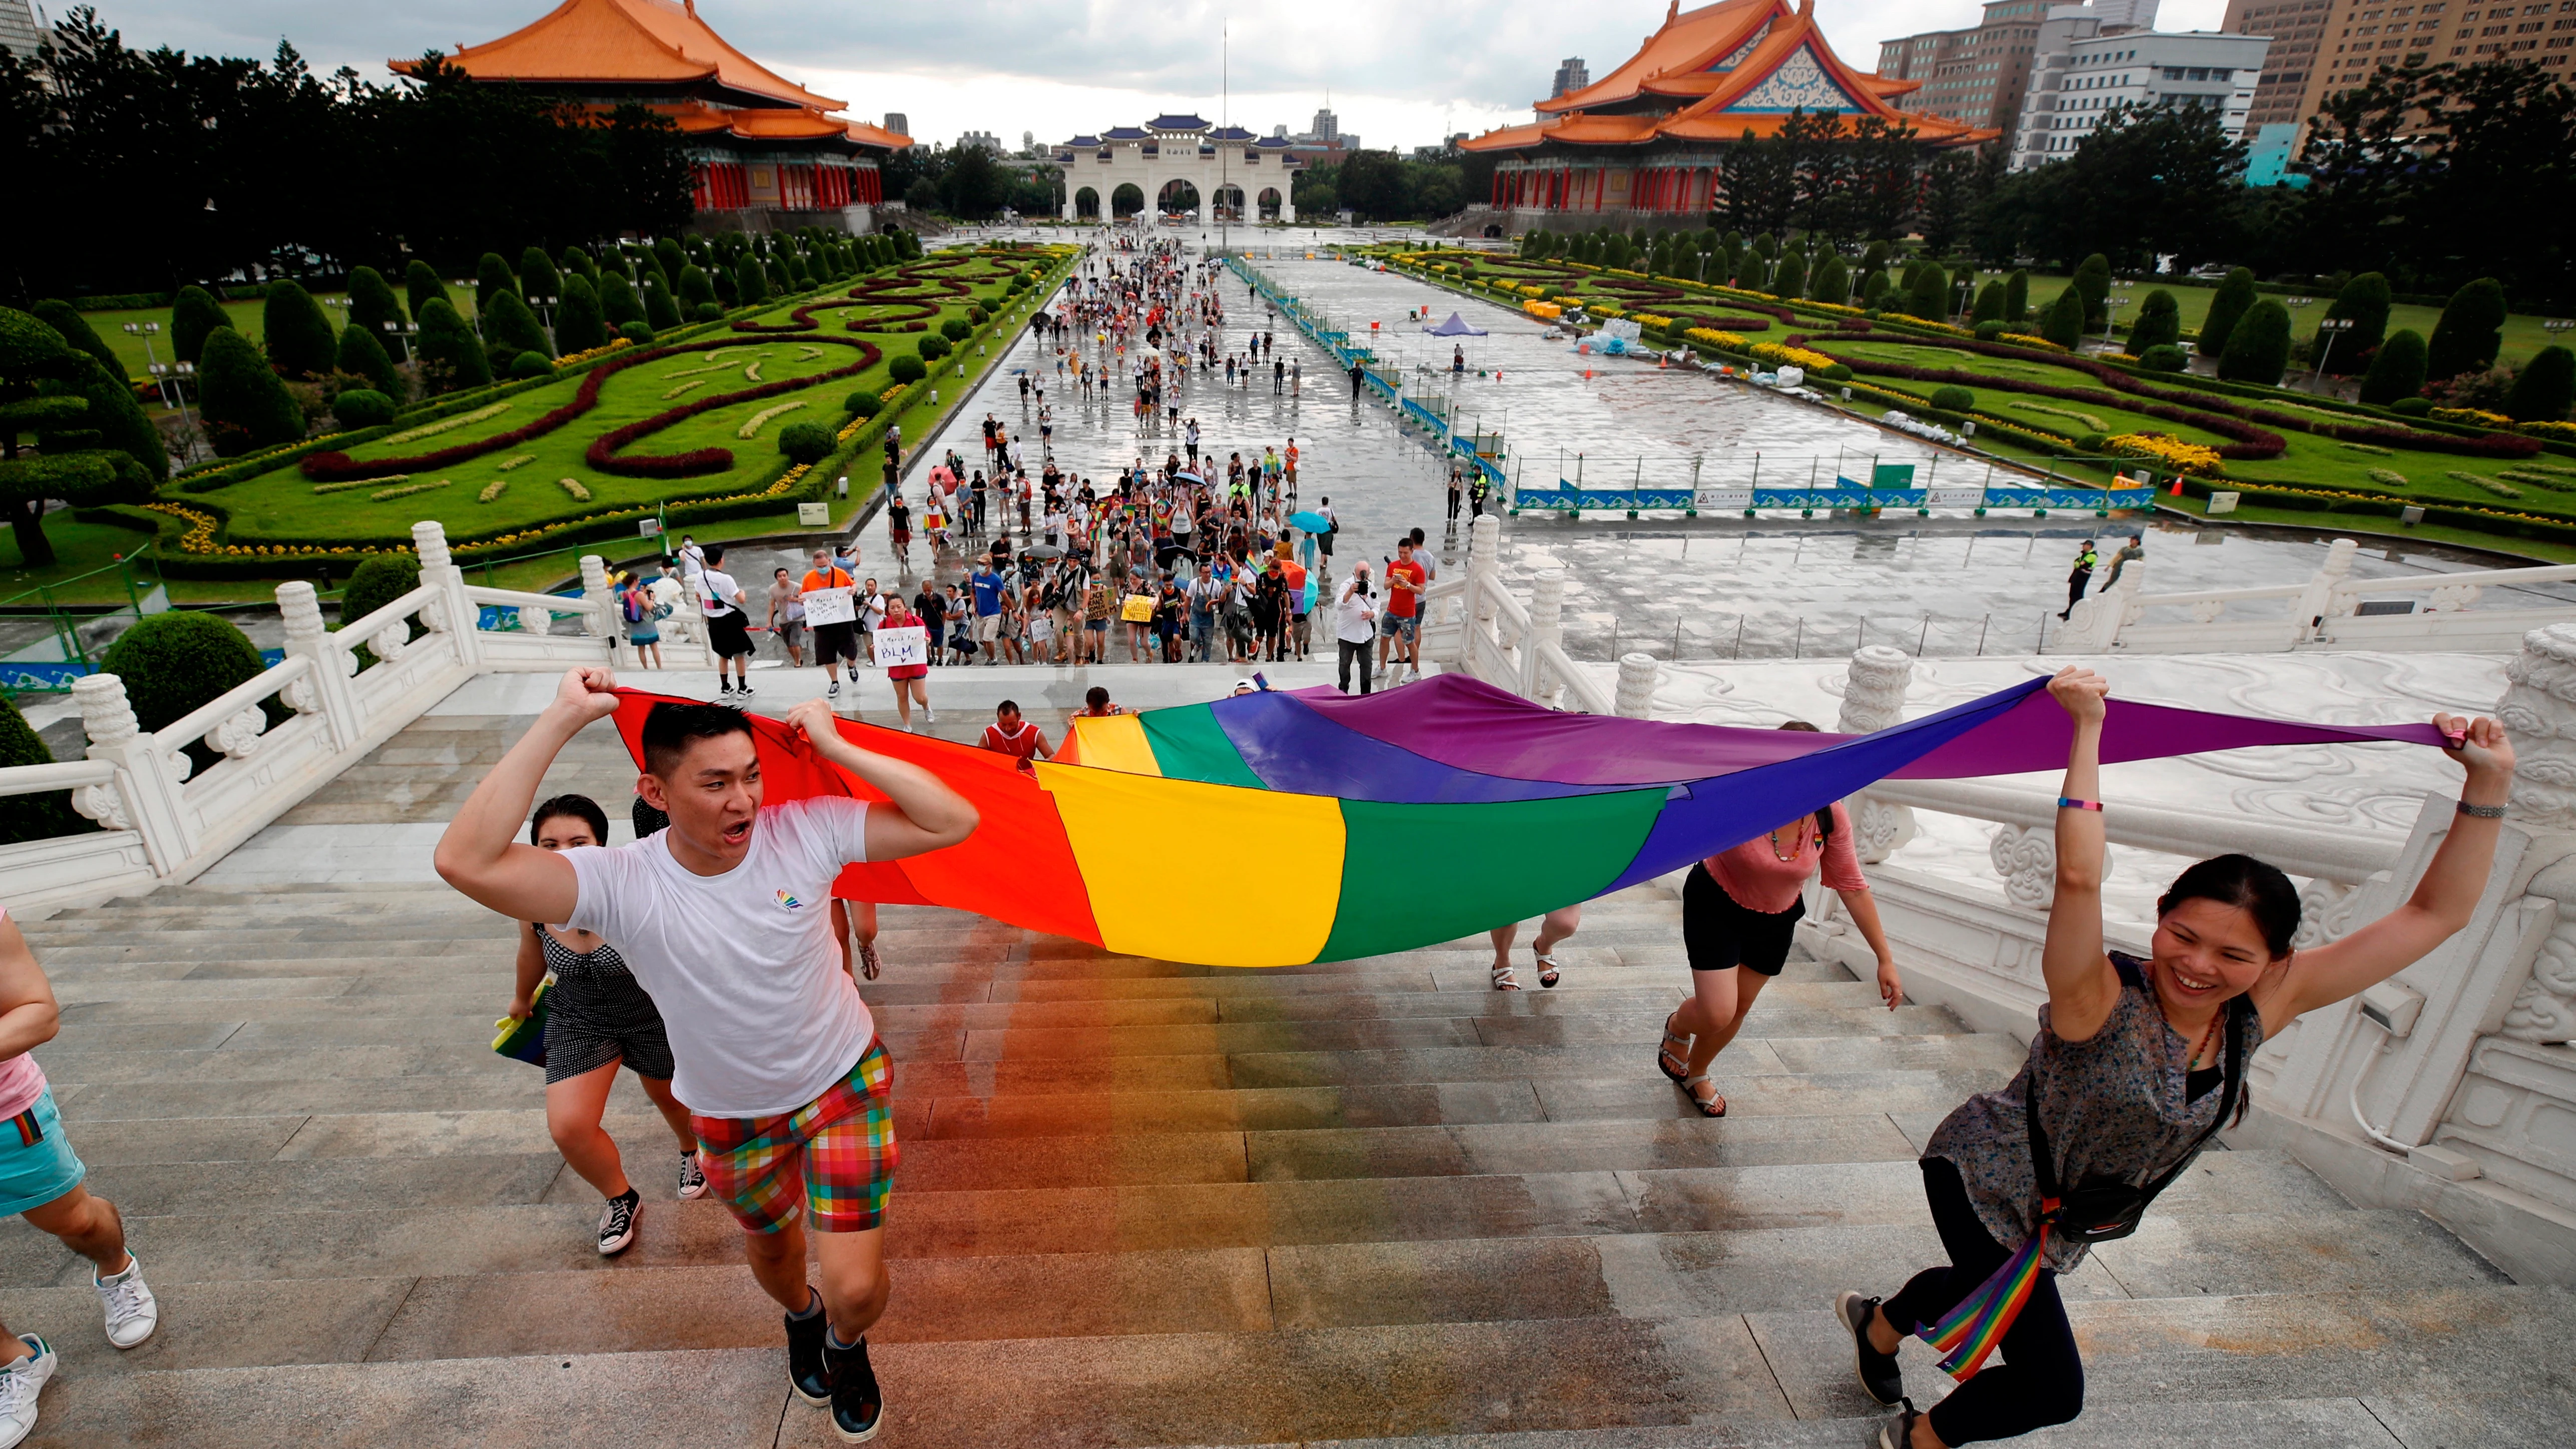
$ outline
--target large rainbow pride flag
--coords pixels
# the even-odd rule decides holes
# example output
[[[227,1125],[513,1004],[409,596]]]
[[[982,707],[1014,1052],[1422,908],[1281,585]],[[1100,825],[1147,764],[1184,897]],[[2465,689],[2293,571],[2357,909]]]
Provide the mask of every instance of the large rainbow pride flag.
[[[1957,778],[2061,769],[2071,735],[2068,719],[2037,678],[1920,719],[1859,736],[1642,721],[1555,711],[1461,675],[1444,675],[1361,698],[1322,689],[1247,694],[1204,704],[1077,721],[1058,759],[1029,765],[979,748],[845,720],[839,727],[856,745],[932,769],[979,808],[980,828],[960,846],[896,862],[850,866],[834,890],[847,899],[946,906],[1134,955],[1205,965],[1259,967],[1357,958],[1449,941],[1652,878],[1738,844],[1886,778]],[[2364,742],[2442,743],[2430,724],[2360,727],[2285,722],[2114,700],[2104,728],[2105,763],[2256,746]],[[814,753],[781,721],[751,716],[769,803],[822,794],[883,798]],[[622,689],[616,727],[635,754],[646,713],[669,697]]]

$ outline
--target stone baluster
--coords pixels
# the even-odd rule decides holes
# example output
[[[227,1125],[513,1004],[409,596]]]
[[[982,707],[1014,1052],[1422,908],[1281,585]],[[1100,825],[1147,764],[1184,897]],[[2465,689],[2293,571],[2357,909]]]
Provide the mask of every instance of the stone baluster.
[[[609,580],[604,560],[598,555],[581,555],[579,562],[582,595],[589,608],[584,633],[610,642],[612,661],[625,663],[626,647],[623,640],[622,618],[617,605],[617,596]]]
[[[1473,675],[1475,659],[1474,635],[1492,636],[1497,609],[1494,594],[1500,587],[1499,548],[1500,520],[1489,513],[1476,519],[1470,531],[1469,580],[1467,606],[1462,618],[1458,664]]]
[[[1560,568],[1546,568],[1535,574],[1529,606],[1530,628],[1521,645],[1521,678],[1519,692],[1533,701],[1553,706],[1562,689],[1562,683],[1546,673],[1541,660],[1541,645],[1561,647],[1563,605],[1566,588],[1565,571]]]
[[[185,756],[161,750],[155,737],[141,729],[120,677],[110,673],[96,673],[73,680],[73,693],[89,742],[87,757],[113,766],[117,772],[111,785],[87,787],[73,794],[76,810],[108,827],[130,829],[141,836],[156,875],[169,876],[188,860],[196,848],[180,786],[190,769]]]
[[[1653,695],[1658,679],[1658,666],[1652,656],[1641,652],[1631,652],[1620,658],[1613,710],[1619,717],[1644,720],[1653,718]]]
[[[418,611],[422,624],[434,634],[444,636],[459,662],[471,670],[480,664],[478,629],[480,608],[466,597],[463,570],[452,561],[442,524],[432,519],[415,523],[412,529],[422,585],[436,589],[438,597]]]
[[[2293,602],[2288,622],[2290,643],[2303,643],[2315,637],[2320,619],[2353,613],[2356,603],[2349,593],[2338,599],[2338,589],[2345,583],[2353,564],[2357,543],[2351,539],[2336,539],[2331,543],[2327,557]]]
[[[363,711],[349,682],[356,669],[356,656],[325,628],[314,586],[302,580],[280,584],[275,592],[285,632],[284,652],[289,656],[311,658],[314,667],[284,690],[285,701],[300,714],[321,714],[336,751],[358,748],[365,729]]]
[[[1880,644],[1857,649],[1848,667],[1842,704],[1834,729],[1841,734],[1870,734],[1901,723],[1905,696],[1915,662],[1901,650]],[[1918,825],[1910,807],[1881,800],[1864,791],[1845,801],[1852,820],[1855,847],[1863,863],[1877,863],[1889,857],[1918,835]]]

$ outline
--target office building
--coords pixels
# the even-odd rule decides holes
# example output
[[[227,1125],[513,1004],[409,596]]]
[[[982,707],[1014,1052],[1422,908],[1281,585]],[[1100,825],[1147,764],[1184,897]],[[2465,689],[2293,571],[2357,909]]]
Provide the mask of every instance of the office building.
[[[1550,97],[1565,95],[1584,89],[1591,84],[1586,63],[1582,57],[1563,59],[1555,72],[1549,93]]]
[[[2067,44],[2062,65],[2048,65],[2037,74],[2015,138],[2012,165],[2016,170],[2065,158],[2117,107],[2202,107],[2219,112],[2224,132],[2232,139],[2246,139],[2249,114],[2270,41],[2265,37],[2213,32],[2166,33],[2105,29]],[[2054,15],[2050,18],[2089,23],[2083,17]]]

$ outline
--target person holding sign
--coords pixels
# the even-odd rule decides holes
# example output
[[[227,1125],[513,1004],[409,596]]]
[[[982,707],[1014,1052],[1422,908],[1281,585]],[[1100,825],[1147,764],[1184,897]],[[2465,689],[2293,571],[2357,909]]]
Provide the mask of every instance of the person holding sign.
[[[903,731],[912,732],[911,709],[916,701],[923,707],[926,723],[935,723],[936,716],[928,701],[926,679],[930,654],[929,636],[923,620],[912,612],[899,593],[889,593],[884,621],[873,635],[876,665],[885,669],[894,693]]]
[[[858,661],[856,619],[856,586],[851,574],[839,567],[829,549],[817,548],[812,555],[814,567],[804,575],[801,584],[805,621],[812,630],[817,661],[827,670],[827,697],[836,697],[841,693],[840,662],[847,659],[854,672]]]

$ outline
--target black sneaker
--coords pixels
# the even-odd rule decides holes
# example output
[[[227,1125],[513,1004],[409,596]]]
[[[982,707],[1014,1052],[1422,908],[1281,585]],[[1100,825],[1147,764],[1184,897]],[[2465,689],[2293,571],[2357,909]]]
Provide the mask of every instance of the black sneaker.
[[[858,1443],[873,1440],[882,1424],[883,1402],[868,1356],[867,1342],[863,1336],[857,1345],[845,1351],[825,1342],[823,1358],[831,1377],[831,1415],[833,1431],[843,1442]]]
[[[597,1249],[601,1256],[612,1256],[624,1250],[634,1239],[641,1195],[631,1187],[625,1194],[605,1201],[598,1226]]]
[[[1854,1338],[1859,1382],[1866,1391],[1881,1405],[1894,1404],[1903,1398],[1901,1370],[1895,1355],[1878,1352],[1869,1339],[1868,1328],[1880,1306],[1881,1300],[1846,1291],[1838,1296],[1836,1314]]]
[[[828,1322],[818,1299],[813,1301],[817,1311],[807,1318],[785,1317],[790,1385],[796,1396],[808,1404],[821,1405],[831,1401],[831,1378],[824,1354]]]
[[[1882,1422],[1877,1442],[1881,1449],[1911,1449],[1914,1424],[1925,1415],[1916,1411],[1908,1400],[1898,1415]]]

